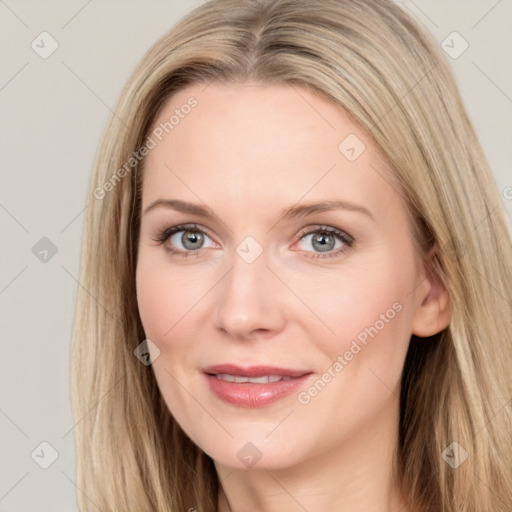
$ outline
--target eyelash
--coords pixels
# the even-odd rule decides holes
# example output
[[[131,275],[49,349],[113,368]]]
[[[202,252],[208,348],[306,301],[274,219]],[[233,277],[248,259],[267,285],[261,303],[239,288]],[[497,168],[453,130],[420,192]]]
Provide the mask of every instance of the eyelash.
[[[313,234],[326,234],[331,235],[343,243],[342,247],[335,250],[324,253],[318,252],[311,256],[306,256],[311,259],[326,259],[338,256],[347,251],[353,246],[355,240],[352,236],[345,232],[328,226],[319,226],[312,228],[307,228],[301,231],[297,237],[298,242],[308,235]],[[161,244],[168,240],[173,235],[181,231],[187,231],[198,232],[208,236],[207,233],[195,224],[182,224],[167,228],[157,233],[157,235],[153,240]],[[201,249],[183,251],[168,247],[164,247],[168,252],[179,257],[190,257],[192,254],[197,257],[201,251]]]

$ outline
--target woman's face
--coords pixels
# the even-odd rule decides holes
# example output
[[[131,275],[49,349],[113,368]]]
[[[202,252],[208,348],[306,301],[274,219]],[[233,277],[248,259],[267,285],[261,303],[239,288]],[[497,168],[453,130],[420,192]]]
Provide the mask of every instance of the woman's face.
[[[173,416],[190,438],[219,464],[230,467],[287,468],[396,427],[401,373],[411,334],[425,335],[436,326],[423,310],[431,285],[415,252],[405,207],[399,194],[389,183],[390,169],[367,135],[333,103],[298,86],[213,85],[194,84],[174,95],[156,120],[144,171],[140,237],[136,279],[138,305],[146,336],[152,343],[153,369],[162,394]],[[166,229],[184,224],[162,242],[156,241]],[[266,374],[287,379],[265,383]],[[260,376],[256,382],[232,382],[241,381]]]

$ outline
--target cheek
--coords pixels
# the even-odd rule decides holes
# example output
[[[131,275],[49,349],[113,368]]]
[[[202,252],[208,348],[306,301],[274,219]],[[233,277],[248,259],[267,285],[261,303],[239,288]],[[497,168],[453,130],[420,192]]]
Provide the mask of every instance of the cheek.
[[[413,282],[413,268],[404,261],[394,262],[392,258],[381,257],[380,263],[371,265],[364,271],[345,272],[336,277],[331,275],[315,280],[314,292],[309,293],[307,302],[310,307],[334,333],[329,332],[323,325],[318,326],[319,334],[315,339],[311,327],[316,320],[309,314],[303,326],[315,341],[311,359],[324,362],[318,369],[318,379],[298,395],[299,410],[306,422],[317,422],[331,441],[325,441],[325,450],[333,440],[352,436],[374,418],[395,406],[405,357],[410,337],[411,304],[409,283]]]
[[[142,254],[139,258],[136,274],[137,298],[139,312],[146,337],[156,344],[160,352],[158,357],[152,365],[156,380],[169,409],[182,426],[186,425],[189,418],[194,416],[194,411],[189,409],[192,405],[177,382],[186,382],[187,374],[193,367],[193,353],[190,349],[190,342],[195,334],[194,327],[198,325],[195,315],[200,311],[197,302],[206,291],[199,289],[200,284],[191,282],[190,275],[186,276],[178,269],[174,269],[170,273],[168,263],[150,255]]]
[[[400,373],[403,361],[410,337],[411,306],[411,285],[414,281],[414,268],[408,257],[397,258],[383,255],[379,260],[375,260],[365,268],[359,268],[337,273],[331,272],[317,276],[313,288],[311,282],[304,281],[303,286],[297,288],[297,294],[303,298],[315,316],[308,314],[304,317],[303,326],[310,333],[313,323],[319,324],[318,328],[317,347],[323,354],[328,356],[324,363],[332,364],[341,355],[355,369],[364,365],[366,368],[374,366],[388,375]]]
[[[158,347],[159,355],[152,366],[164,398],[173,414],[180,418],[188,399],[177,382],[184,382],[197,372],[198,365],[197,356],[203,346],[201,342],[207,336],[202,332],[211,313],[208,293],[216,281],[216,275],[206,271],[192,270],[192,266],[179,267],[168,262],[165,254],[148,254],[141,257],[137,266],[136,279],[138,309],[146,337]]]
[[[177,268],[169,269],[169,264],[165,260],[165,255],[146,255],[143,251],[139,258],[136,274],[137,299],[140,316],[147,338],[164,341],[171,338],[173,330],[186,324],[186,314],[193,309],[195,314],[201,309],[195,307],[207,290],[204,280],[192,279],[190,273]]]
[[[150,264],[141,257],[138,264],[136,276],[137,298],[139,312],[146,335],[150,339],[160,339],[171,327],[171,319],[170,312],[175,310],[175,295],[168,293],[166,285],[158,266]]]

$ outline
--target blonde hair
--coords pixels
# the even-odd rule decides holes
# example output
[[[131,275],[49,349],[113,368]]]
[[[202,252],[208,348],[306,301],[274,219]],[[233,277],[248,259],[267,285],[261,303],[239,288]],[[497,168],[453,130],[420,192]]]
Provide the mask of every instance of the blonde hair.
[[[73,329],[72,360],[72,402],[75,421],[79,510],[126,511],[216,511],[219,484],[212,460],[193,443],[175,422],[160,394],[152,369],[134,357],[134,350],[145,338],[137,307],[135,280],[143,163],[137,156],[159,111],[172,94],[192,83],[286,83],[300,85],[332,99],[366,130],[387,157],[409,209],[413,234],[422,254],[435,247],[432,269],[447,286],[453,307],[451,324],[439,334],[420,341],[412,337],[403,372],[396,468],[403,492],[418,511],[498,512],[512,509],[511,387],[512,323],[512,249],[504,207],[449,67],[435,41],[412,18],[389,0],[213,0],[195,9],[148,51],[126,84],[102,139],[90,185],[91,198],[84,229],[78,294]],[[468,459],[454,469],[441,457],[445,449],[455,441],[468,453]]]

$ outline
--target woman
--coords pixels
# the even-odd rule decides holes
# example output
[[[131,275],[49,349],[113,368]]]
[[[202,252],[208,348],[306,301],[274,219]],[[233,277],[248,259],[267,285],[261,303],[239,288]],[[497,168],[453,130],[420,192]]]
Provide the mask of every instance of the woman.
[[[90,188],[93,199],[86,221],[73,342],[73,406],[76,419],[77,475],[81,510],[223,511],[276,510],[504,511],[512,507],[510,376],[512,337],[512,247],[500,197],[446,61],[434,41],[394,4],[385,0],[259,1],[214,0],[194,10],[148,52],[127,83],[101,143]]]

